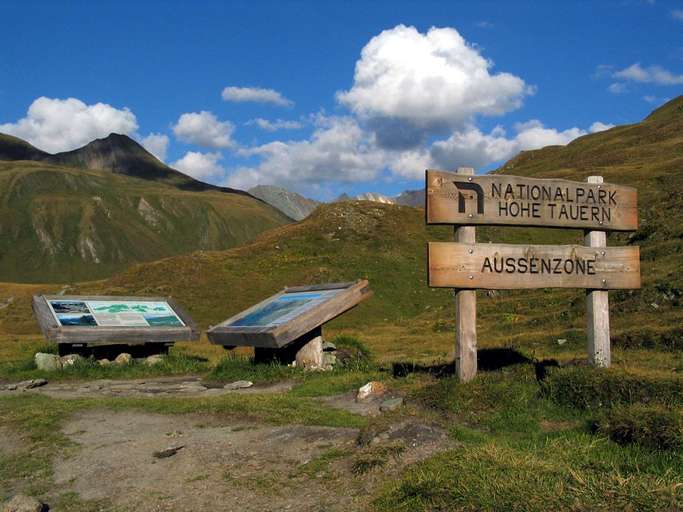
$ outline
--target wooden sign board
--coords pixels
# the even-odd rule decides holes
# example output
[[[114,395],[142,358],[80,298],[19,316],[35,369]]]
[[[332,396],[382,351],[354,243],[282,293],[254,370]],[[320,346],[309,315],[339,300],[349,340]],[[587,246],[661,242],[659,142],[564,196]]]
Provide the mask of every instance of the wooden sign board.
[[[289,287],[244,311],[207,330],[208,339],[213,343],[228,346],[250,346],[258,348],[280,348],[310,332],[352,308],[372,295],[368,281],[363,280],[353,283],[336,283],[296,287]]]
[[[199,331],[190,316],[172,299],[156,297],[82,296],[41,295],[33,297],[33,310],[42,332],[48,340],[62,344],[82,344],[91,346],[117,344],[171,343],[178,341],[196,341],[199,337]]]
[[[430,242],[428,246],[429,256],[429,286],[434,287],[444,287],[462,289],[521,289],[544,288],[580,288],[605,290],[640,288],[639,247],[608,247],[596,248],[574,245],[561,246],[496,244],[472,244],[441,242]]]
[[[638,229],[637,210],[637,191],[633,188],[609,184],[583,183],[557,179],[538,179],[501,175],[470,176],[440,171],[426,170],[426,224],[487,225],[510,225],[626,231]]]

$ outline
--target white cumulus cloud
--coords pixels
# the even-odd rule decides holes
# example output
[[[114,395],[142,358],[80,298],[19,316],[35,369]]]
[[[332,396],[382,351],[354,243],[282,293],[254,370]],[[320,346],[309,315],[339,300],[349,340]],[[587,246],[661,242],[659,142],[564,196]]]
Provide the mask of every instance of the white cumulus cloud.
[[[221,177],[225,172],[224,168],[219,163],[222,158],[221,154],[217,152],[202,153],[200,152],[188,151],[182,158],[172,163],[171,167],[175,168],[192,177],[203,181],[210,180],[214,180]]]
[[[616,125],[609,123],[603,123],[599,121],[597,121],[590,125],[589,132],[594,133],[605,131],[614,127]]]
[[[293,102],[285,97],[280,93],[272,89],[253,87],[239,87],[231,86],[223,89],[222,94],[223,101],[240,102],[248,102],[269,103],[284,107],[292,106]]]
[[[613,76],[620,79],[630,81],[642,83],[651,83],[659,85],[678,85],[683,84],[683,74],[676,74],[659,66],[642,67],[638,62],[624,69],[616,72]]]
[[[151,153],[162,162],[165,160],[169,143],[169,138],[166,134],[150,133],[149,135],[141,139],[140,142],[145,149]]]
[[[273,121],[261,118],[257,118],[251,120],[246,123],[248,125],[255,125],[266,131],[272,132],[280,130],[288,130],[301,129],[304,125],[298,121],[278,119]]]
[[[367,122],[377,135],[379,144],[388,147],[403,148],[417,146],[426,136],[464,127],[476,115],[500,115],[520,107],[524,96],[533,91],[522,79],[509,73],[490,73],[493,63],[486,59],[453,28],[432,28],[424,35],[413,27],[399,25],[376,36],[364,47],[355,68],[354,82],[350,90],[337,92],[338,100]]]
[[[373,180],[377,177],[385,165],[383,152],[377,149],[356,121],[350,117],[331,117],[319,116],[316,120],[316,128],[310,139],[284,142],[278,141],[239,151],[244,156],[260,156],[262,161],[255,167],[244,167],[236,170],[227,180],[228,186],[239,188],[249,188],[257,184],[276,184],[301,188],[327,182],[349,182]]]
[[[173,131],[176,137],[180,140],[200,146],[211,148],[228,148],[234,145],[232,138],[234,126],[230,121],[219,121],[214,114],[208,111],[202,111],[198,112],[185,113],[180,116],[177,122],[173,127]]]
[[[38,97],[29,107],[26,116],[13,123],[0,124],[0,132],[10,134],[26,140],[40,149],[53,153],[76,149],[96,139],[106,137],[111,133],[132,134],[138,129],[136,117],[128,108],[118,109],[105,103],[97,103],[89,105],[76,98],[61,99],[44,97]]]

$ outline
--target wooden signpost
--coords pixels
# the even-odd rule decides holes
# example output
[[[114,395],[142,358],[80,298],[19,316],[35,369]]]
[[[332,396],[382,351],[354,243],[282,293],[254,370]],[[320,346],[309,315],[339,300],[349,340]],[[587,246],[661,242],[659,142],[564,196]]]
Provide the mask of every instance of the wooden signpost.
[[[634,188],[605,184],[599,176],[589,177],[587,183],[553,179],[547,180],[501,175],[475,176],[472,168],[461,168],[455,173],[426,170],[426,220],[428,224],[455,224],[455,243],[429,242],[429,286],[455,288],[456,297],[456,373],[461,380],[468,381],[476,375],[476,289],[586,288],[587,292],[588,340],[589,361],[593,364],[605,367],[610,365],[608,289],[632,289],[640,287],[639,247],[606,247],[606,230],[626,231],[637,229],[637,192]],[[513,225],[585,229],[585,246],[572,245],[562,246],[496,244],[476,244],[474,225]]]
[[[58,344],[60,353],[70,353],[71,347],[91,347],[122,344],[129,345],[162,344],[167,346],[179,341],[196,341],[199,337],[199,331],[189,314],[171,298],[157,297],[83,296],[48,295],[33,296],[33,310],[41,330],[47,339]]]

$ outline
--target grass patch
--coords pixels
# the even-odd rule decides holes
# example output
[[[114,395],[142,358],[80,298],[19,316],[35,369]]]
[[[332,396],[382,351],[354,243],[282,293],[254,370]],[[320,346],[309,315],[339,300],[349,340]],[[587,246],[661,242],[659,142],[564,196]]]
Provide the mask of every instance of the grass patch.
[[[220,360],[217,364],[206,376],[206,380],[217,382],[231,382],[239,380],[247,380],[257,383],[270,383],[283,380],[291,379],[302,374],[302,370],[273,362],[268,364],[264,363],[255,363],[253,358],[235,354],[229,354]]]
[[[346,457],[350,454],[349,450],[337,448],[332,448],[325,451],[300,467],[289,476],[292,477],[296,477],[302,474],[310,478],[315,477],[321,473],[328,474],[330,465],[335,461]]]
[[[650,448],[661,450],[683,450],[683,416],[680,410],[649,406],[635,405],[636,406],[617,407],[605,413],[603,417],[595,422],[594,427],[597,432],[605,434],[612,440],[622,445],[637,444]]]
[[[384,466],[392,458],[397,458],[407,449],[403,443],[392,443],[394,444],[370,446],[354,458],[351,469],[353,474],[358,475],[364,474],[375,468]]]
[[[659,404],[667,406],[683,406],[683,376],[651,372],[636,372],[616,368],[604,369],[577,367],[551,370],[542,386],[545,395],[561,405],[583,409],[609,408],[618,405],[641,404]]]
[[[613,345],[622,348],[635,348],[654,349],[670,351],[678,351],[683,350],[683,328],[677,328],[660,330],[649,328],[643,328],[633,329],[615,336],[612,340]]]
[[[559,445],[553,450],[555,457],[548,457],[549,453],[533,453],[491,442],[448,451],[412,466],[399,482],[387,485],[373,503],[375,511],[443,511],[447,510],[494,511],[599,510],[603,511],[624,510],[654,511],[659,510],[675,510],[683,506],[683,495],[677,475],[666,473],[660,475],[650,474],[637,468],[608,467],[590,452],[588,456],[580,449],[574,463],[570,463],[556,451]]]

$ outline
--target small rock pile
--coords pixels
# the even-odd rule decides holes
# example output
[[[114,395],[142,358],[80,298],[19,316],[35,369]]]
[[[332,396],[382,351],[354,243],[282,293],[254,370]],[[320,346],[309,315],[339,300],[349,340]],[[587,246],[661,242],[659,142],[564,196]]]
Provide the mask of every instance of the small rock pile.
[[[55,354],[37,352],[34,357],[34,361],[37,369],[45,371],[56,371],[87,361],[84,357],[78,354],[69,354],[61,357]],[[128,353],[121,353],[112,361],[105,358],[97,360],[97,364],[101,366],[117,365],[122,366],[131,364],[133,361],[140,362],[151,367],[164,361],[164,356],[160,355],[152,355],[145,358],[135,359]]]

